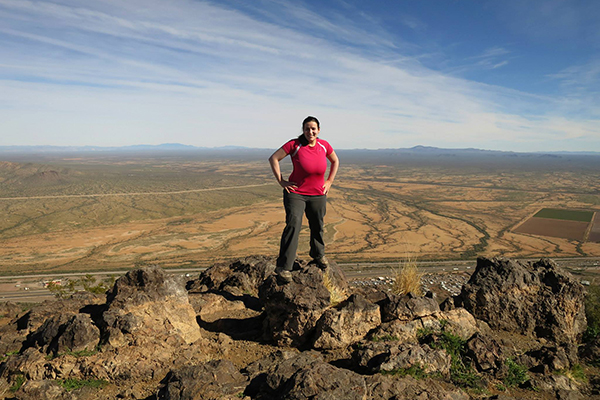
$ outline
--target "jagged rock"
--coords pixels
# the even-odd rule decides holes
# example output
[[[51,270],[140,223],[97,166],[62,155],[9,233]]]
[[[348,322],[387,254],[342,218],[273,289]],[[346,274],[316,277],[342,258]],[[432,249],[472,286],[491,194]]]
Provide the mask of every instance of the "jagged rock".
[[[443,349],[432,349],[429,345],[409,344],[405,344],[394,341],[389,341],[385,342],[368,342],[357,349],[352,356],[354,363],[361,369],[371,373],[375,373],[383,371],[391,371],[416,367],[422,368],[425,373],[439,373],[444,376],[449,376],[451,361],[450,357]]]
[[[222,313],[228,311],[228,312],[242,310],[246,308],[244,302],[239,300],[229,300],[221,295],[213,293],[189,293],[189,300],[195,311],[199,315],[201,319],[206,320],[208,316]]]
[[[29,380],[23,384],[23,385],[15,394],[15,398],[18,400],[63,400],[72,399],[68,392],[53,381],[43,380]]]
[[[368,393],[364,377],[354,372],[344,369],[335,367],[327,363],[321,362],[311,366],[299,369],[280,389],[280,398],[288,400],[321,399],[333,399],[362,400],[366,398]]]
[[[47,300],[36,306],[18,318],[14,323],[18,331],[24,335],[28,335],[38,329],[46,320],[59,314],[69,314],[73,315],[79,313],[79,311],[87,306],[101,304],[105,302],[105,297],[87,292],[76,292],[67,299]]]
[[[227,292],[237,296],[248,294],[256,296],[258,292],[258,288],[267,277],[273,274],[275,267],[275,261],[271,258],[260,256],[252,256],[226,263],[222,263],[216,264],[202,273],[198,279],[187,283],[187,289],[192,293],[198,293],[210,291],[214,291]]]
[[[466,343],[466,356],[472,360],[476,368],[480,372],[493,373],[501,369],[503,360],[507,357],[503,357],[502,347],[491,337],[483,335],[479,333],[475,333]]]
[[[408,321],[414,320],[415,318],[428,316],[436,313],[440,311],[439,305],[434,298],[425,296],[416,296],[411,293],[401,296],[389,293],[386,298],[378,303],[381,308],[381,318],[383,322],[389,322],[393,320]]]
[[[348,370],[338,368],[324,362],[321,354],[313,351],[307,351],[288,358],[290,353],[281,353],[271,357],[266,361],[262,361],[263,367],[267,370],[262,374],[254,373],[255,377],[245,393],[253,398],[262,400],[279,399],[362,399],[366,398],[366,388],[364,378],[360,375]],[[276,359],[280,361],[275,365],[270,364],[271,359]],[[256,365],[250,369],[257,370]]]
[[[431,329],[438,332],[442,327],[465,340],[469,338],[478,331],[477,323],[474,317],[463,308],[458,308],[450,311],[441,311],[434,314],[408,321],[394,320],[390,322],[383,323],[368,336],[375,339],[390,337],[401,343],[416,343],[419,331],[425,328]]]
[[[278,345],[284,345],[301,346],[308,343],[312,337],[317,322],[326,309],[330,307],[330,293],[323,283],[323,271],[316,267],[312,266],[292,272],[293,281],[283,285],[274,274],[266,279],[259,289],[259,297],[264,307],[265,318],[263,328],[265,339],[274,341]]]
[[[330,349],[343,348],[362,339],[371,330],[378,326],[381,322],[379,307],[365,299],[362,295],[354,295],[350,296],[345,302],[341,303],[338,307],[326,310],[317,323],[314,343],[313,347],[317,349]]]
[[[201,338],[199,327],[196,320],[196,314],[190,303],[183,282],[167,274],[157,266],[153,266],[131,271],[116,281],[114,286],[107,294],[107,309],[102,315],[107,331],[107,337],[110,344],[115,347],[119,347],[125,344],[136,340],[135,336],[143,336],[147,338],[156,338],[177,336],[189,344]]]
[[[158,399],[165,400],[192,400],[215,399],[239,399],[238,395],[242,393],[248,382],[246,377],[240,373],[230,361],[224,360],[214,360],[201,365],[191,366],[186,366],[172,371],[167,375],[164,387],[159,391]]]
[[[538,350],[532,350],[525,353],[525,357],[531,357],[534,361],[527,366],[532,372],[536,372],[546,374],[556,371],[569,369],[574,365],[578,364],[579,362],[577,351],[577,346],[573,344],[564,344],[560,346],[545,346]]]
[[[589,342],[582,345],[579,350],[579,355],[581,359],[589,363],[596,364],[600,361],[600,338],[596,338]]]
[[[44,351],[58,353],[72,351],[92,350],[99,344],[100,336],[100,332],[99,328],[95,326],[90,316],[86,314],[82,314],[62,313],[49,318],[34,332],[28,336],[25,347],[36,345],[43,349]]]
[[[99,328],[95,326],[90,316],[86,314],[77,314],[70,319],[65,325],[63,331],[58,338],[56,351],[59,353],[67,351],[71,351],[76,352],[86,350],[92,350],[99,344],[100,336],[100,332]]]
[[[456,307],[453,297],[447,297],[439,306],[441,311],[449,311],[455,309]]]
[[[15,318],[20,314],[21,310],[21,306],[17,305],[16,303],[10,302],[1,302],[0,305],[0,319],[5,318],[11,320]]]
[[[470,398],[468,394],[456,388],[431,379],[417,380],[410,376],[400,379],[393,377],[378,374],[365,377],[366,382],[369,394],[368,399],[371,400],[469,400]]]
[[[579,386],[576,382],[565,375],[555,374],[551,374],[549,375],[538,375],[534,376],[531,383],[532,387],[535,387],[540,390],[548,392],[563,391],[563,393],[567,392],[571,392],[575,396],[579,395],[578,399],[584,399],[579,392]]]
[[[6,361],[0,365],[0,376],[7,378],[11,375],[15,375],[19,374],[24,376],[27,380],[42,380],[47,378],[45,365],[47,362],[46,355],[33,346],[24,350],[21,354],[11,357]]]
[[[586,327],[584,308],[584,291],[582,285],[577,282],[567,273],[550,260],[544,259],[534,263],[526,263],[499,258],[489,259],[480,257],[477,261],[477,268],[456,299],[459,303],[476,317],[485,321],[493,328],[529,335],[533,334],[559,342],[577,342]]]

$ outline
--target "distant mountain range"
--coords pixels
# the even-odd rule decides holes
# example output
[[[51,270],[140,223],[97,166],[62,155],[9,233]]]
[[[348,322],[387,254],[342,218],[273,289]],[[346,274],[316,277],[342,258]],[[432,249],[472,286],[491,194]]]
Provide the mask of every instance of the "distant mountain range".
[[[48,145],[34,146],[0,146],[0,153],[70,153],[93,152],[159,153],[166,152],[205,152],[254,151],[273,151],[273,149],[253,148],[238,146],[200,147],[176,143],[167,143],[156,145],[144,145],[146,144],[113,147],[101,146],[52,146]],[[600,155],[600,152],[591,151],[571,152],[564,151],[546,152],[517,152],[477,149],[473,148],[451,149],[420,145],[410,148],[359,149],[341,149],[337,152],[358,154],[363,153],[367,154],[382,153],[389,155],[397,153],[402,154],[447,155],[445,156],[475,154],[479,155],[490,154],[501,154],[506,156],[522,154],[530,154],[554,156],[567,155]]]

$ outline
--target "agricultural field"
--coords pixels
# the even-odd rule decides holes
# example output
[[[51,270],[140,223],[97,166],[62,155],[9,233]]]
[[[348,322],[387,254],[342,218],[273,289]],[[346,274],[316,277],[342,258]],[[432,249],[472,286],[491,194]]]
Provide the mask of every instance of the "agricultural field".
[[[514,230],[515,232],[534,235],[562,238],[583,242],[589,239],[585,236],[593,230],[593,221],[595,212],[586,210],[571,210],[544,208],[525,221]]]
[[[206,266],[218,261],[255,254],[276,255],[284,219],[282,191],[273,178],[267,160],[272,151],[213,154],[197,153],[152,155],[148,154],[20,155],[0,156],[0,275],[48,272],[109,271],[150,264],[181,268]],[[597,179],[600,157],[573,160],[532,155],[462,154],[425,154],[382,152],[339,151],[341,168],[329,197],[325,231],[328,255],[339,262],[400,261],[408,257],[424,260],[469,260],[481,255],[527,258],[552,257],[600,256],[598,223],[591,229],[587,241],[582,241],[577,227],[566,237],[539,236],[521,230],[524,221],[541,209],[600,210],[600,183]],[[298,257],[308,257],[308,233],[306,228],[302,234]],[[284,173],[289,173],[292,165],[285,159]]]
[[[598,243],[600,243],[600,212],[596,212],[591,229],[588,237],[588,241]]]

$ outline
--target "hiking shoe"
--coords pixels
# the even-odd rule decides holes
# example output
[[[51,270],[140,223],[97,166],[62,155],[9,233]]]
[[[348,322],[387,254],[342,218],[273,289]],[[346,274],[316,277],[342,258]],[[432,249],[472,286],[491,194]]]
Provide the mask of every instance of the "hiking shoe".
[[[282,269],[276,269],[275,272],[277,276],[281,281],[285,283],[289,283],[292,282],[293,278],[291,271],[286,270]]]
[[[329,267],[329,263],[328,259],[324,256],[321,257],[313,260],[313,263],[319,268],[323,270],[327,269]]]

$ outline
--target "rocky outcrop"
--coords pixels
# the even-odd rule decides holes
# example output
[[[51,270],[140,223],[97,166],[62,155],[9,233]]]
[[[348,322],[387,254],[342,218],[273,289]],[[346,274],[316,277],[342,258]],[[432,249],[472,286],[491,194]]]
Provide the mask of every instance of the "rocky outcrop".
[[[402,296],[391,293],[387,293],[386,298],[378,303],[381,307],[381,314],[383,323],[395,320],[402,321],[409,321],[434,314],[440,311],[439,305],[430,293],[425,296],[416,296],[411,293]]]
[[[257,296],[258,292],[258,288],[268,276],[272,275],[275,269],[275,264],[272,258],[261,256],[252,256],[226,263],[222,263],[216,264],[202,273],[198,279],[188,282],[187,287],[190,293],[201,293],[210,291],[230,293],[235,296],[242,296],[246,294],[253,296]]]
[[[0,346],[19,346],[19,354],[6,354],[0,365],[0,396],[18,399],[250,399],[424,399],[467,400],[477,390],[491,390],[494,394],[509,374],[509,366],[517,365],[529,378],[522,386],[537,387],[547,399],[577,398],[594,392],[584,384],[573,379],[568,373],[579,364],[577,341],[581,316],[576,304],[580,287],[549,260],[525,265],[506,260],[480,260],[478,269],[460,296],[444,301],[441,308],[432,294],[399,296],[378,290],[351,293],[342,271],[333,262],[325,271],[301,261],[296,263],[290,283],[281,282],[273,272],[272,258],[251,257],[211,267],[197,280],[187,282],[188,292],[182,277],[172,277],[156,266],[133,270],[118,280],[104,299],[79,294],[70,299],[40,305],[25,314],[14,315],[10,323],[0,326]],[[85,389],[68,391],[58,384],[65,379],[106,381],[109,389]],[[579,349],[585,358],[597,360],[599,344],[593,342]],[[462,391],[458,385],[480,385],[473,391]],[[339,303],[332,298],[341,293],[345,294]],[[511,398],[509,390],[496,398]],[[496,314],[483,310],[489,306]],[[472,309],[478,320],[463,305]]]
[[[584,288],[551,260],[545,259],[535,263],[528,263],[498,258],[492,259],[478,258],[476,270],[455,300],[477,318],[484,320],[492,328],[545,338],[558,342],[577,342],[586,327],[584,308]]]
[[[317,322],[323,314],[331,305],[330,293],[325,286],[323,278],[323,271],[314,266],[310,266],[292,272],[293,278],[292,282],[284,284],[278,280],[277,276],[273,275],[266,279],[259,289],[259,297],[264,309],[265,318],[263,328],[265,339],[271,341],[280,346],[293,346],[298,347],[303,346],[311,342]]]
[[[361,295],[356,294],[349,297],[347,300],[336,307],[326,310],[317,322],[313,347],[321,350],[344,348],[363,339],[370,331],[378,326],[381,322],[381,317],[379,306],[368,301]]]
[[[437,373],[447,377],[450,372],[451,358],[443,349],[433,349],[427,345],[398,343],[397,341],[387,341],[385,342],[368,342],[360,346],[353,354],[353,360],[358,368],[372,374],[384,371],[388,372],[402,370],[407,370],[413,367],[419,368],[426,374]]]
[[[382,324],[369,334],[370,337],[376,340],[383,338],[391,338],[401,343],[417,343],[420,330],[427,329],[438,331],[444,326],[447,330],[465,340],[469,338],[479,330],[475,318],[463,308],[458,308],[450,311],[441,311],[419,317],[409,321],[403,320],[393,320]]]
[[[230,400],[239,399],[248,383],[246,377],[240,373],[236,367],[228,360],[215,360],[199,365],[185,366],[172,371],[166,376],[163,388],[158,392],[158,400],[198,400],[211,399]]]
[[[43,349],[44,352],[57,354],[67,352],[93,351],[99,344],[100,340],[100,330],[94,323],[90,316],[86,314],[76,314],[66,313],[64,314],[59,314],[48,319],[34,332],[29,337],[26,346],[35,345]]]
[[[106,341],[114,347],[119,347],[135,341],[137,337],[142,337],[160,340],[161,338],[168,339],[179,338],[186,343],[192,343],[201,338],[199,327],[196,321],[196,314],[189,302],[184,282],[168,275],[157,266],[153,266],[131,271],[116,281],[114,287],[107,293],[107,310],[101,315],[105,326]]]

